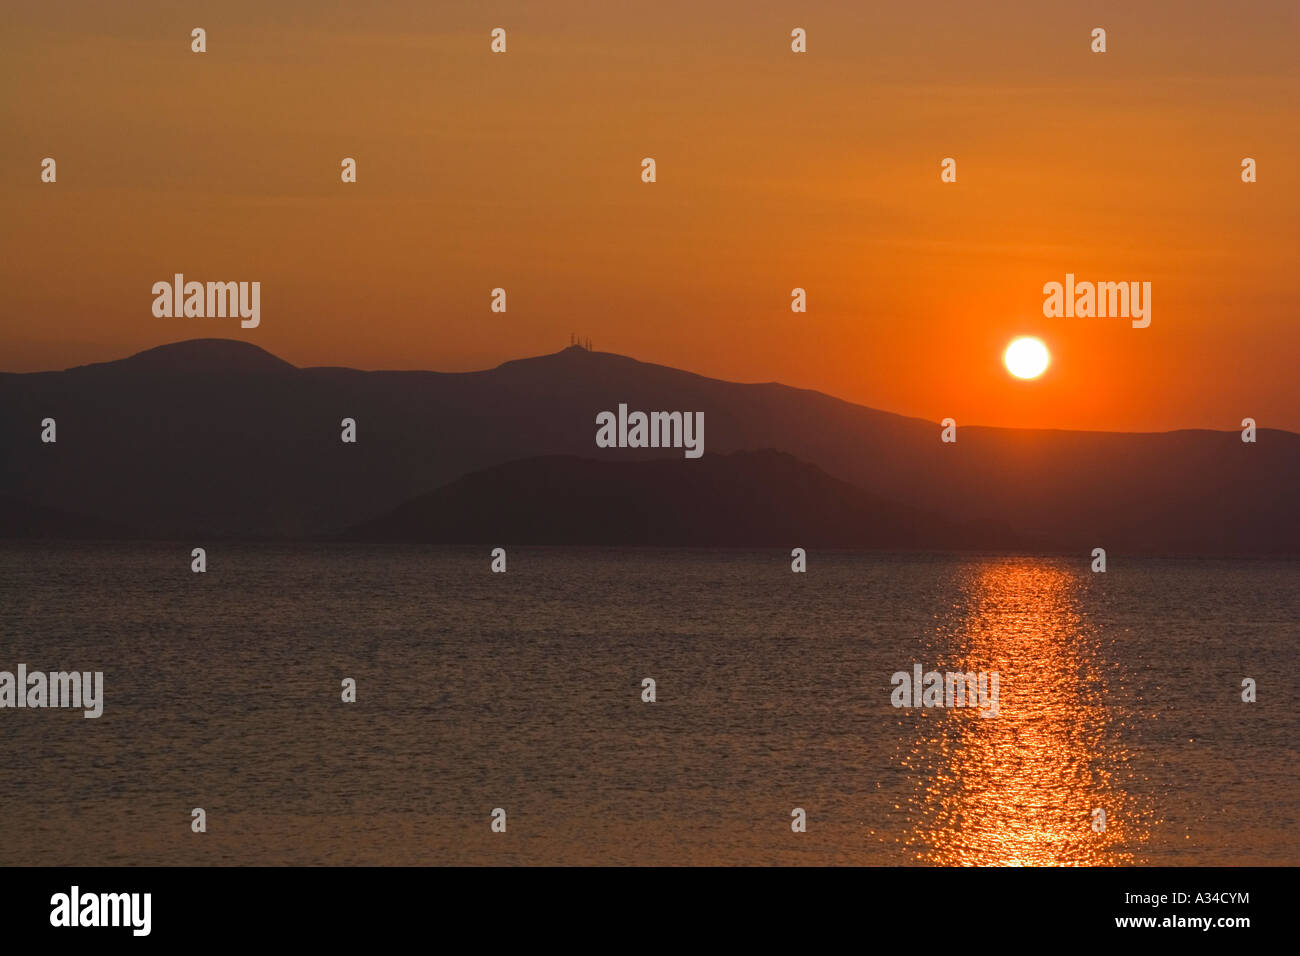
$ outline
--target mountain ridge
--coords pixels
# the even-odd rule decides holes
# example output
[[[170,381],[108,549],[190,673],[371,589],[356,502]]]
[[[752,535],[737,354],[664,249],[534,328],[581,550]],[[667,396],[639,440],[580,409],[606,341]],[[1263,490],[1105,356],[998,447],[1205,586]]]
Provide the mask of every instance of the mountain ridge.
[[[955,444],[941,443],[939,425],[775,383],[733,383],[607,353],[568,349],[475,372],[377,371],[295,366],[250,343],[213,339],[172,343],[119,360],[56,372],[0,373],[0,493],[39,506],[103,518],[155,536],[206,530],[213,535],[293,538],[338,533],[477,470],[549,454],[632,460],[672,457],[684,468],[681,450],[596,448],[596,415],[626,402],[630,409],[700,411],[705,417],[706,454],[773,449],[786,453],[882,501],[978,526],[1030,528],[1051,547],[1109,546],[1160,553],[1297,553],[1300,549],[1300,435],[1260,428],[1258,444],[1244,444],[1237,431],[1101,432],[959,426]],[[49,416],[58,420],[58,443],[42,444],[40,423]],[[340,442],[342,420],[356,421],[357,443]]]
[[[257,344],[241,340],[216,337],[198,337],[154,346],[120,358],[72,366],[63,369],[16,372],[0,371],[0,376],[44,375],[120,366],[155,366],[181,371],[190,371],[161,364],[163,358],[195,362],[200,370],[237,371],[251,366],[303,372],[339,372],[363,375],[423,375],[444,377],[481,375],[517,368],[524,368],[578,354],[602,360],[615,360],[631,367],[660,370],[702,381],[749,388],[775,388],[815,396],[879,414],[938,427],[939,423],[926,418],[883,409],[842,398],[818,389],[794,386],[775,380],[759,382],[736,382],[657,363],[647,362],[619,353],[588,350],[578,345],[567,346],[555,352],[506,360],[488,368],[457,371],[430,369],[362,369],[349,366],[298,366]],[[1150,436],[1197,432],[1238,435],[1238,428],[1219,429],[1193,426],[1154,431],[1121,431],[1094,429],[1038,428],[963,423],[962,431],[978,429],[1017,432]],[[241,357],[245,360],[218,366],[213,360],[223,354],[232,358]],[[1300,436],[1300,432],[1274,428],[1258,428],[1260,432],[1276,432]],[[201,349],[213,349],[209,355],[200,354]]]

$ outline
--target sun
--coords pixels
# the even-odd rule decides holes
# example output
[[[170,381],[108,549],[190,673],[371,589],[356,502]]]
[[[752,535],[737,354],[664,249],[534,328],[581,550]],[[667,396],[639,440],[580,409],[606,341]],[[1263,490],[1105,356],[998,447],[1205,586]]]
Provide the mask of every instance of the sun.
[[[1042,341],[1033,337],[1021,337],[1011,341],[1004,354],[1004,363],[1009,372],[1018,378],[1025,379],[1032,379],[1041,375],[1049,365],[1050,357],[1048,350]]]

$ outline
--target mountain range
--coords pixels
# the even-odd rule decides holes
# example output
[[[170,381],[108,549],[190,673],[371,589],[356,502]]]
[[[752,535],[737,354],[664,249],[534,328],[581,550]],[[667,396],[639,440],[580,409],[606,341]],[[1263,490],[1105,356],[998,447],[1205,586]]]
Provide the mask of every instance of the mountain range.
[[[162,346],[120,360],[49,372],[0,374],[0,536],[344,538],[446,542],[763,545],[1088,551],[1095,547],[1145,554],[1300,554],[1300,435],[1262,427],[1252,445],[1235,430],[1115,433],[960,426],[956,443],[940,442],[941,426],[774,383],[737,384],[578,347],[470,373],[298,368],[247,342],[204,338]],[[704,412],[705,457],[688,460],[679,449],[613,449],[596,447],[596,415],[624,403],[631,409]],[[340,441],[345,417],[356,421],[356,443]],[[57,442],[40,440],[45,418],[56,420]]]

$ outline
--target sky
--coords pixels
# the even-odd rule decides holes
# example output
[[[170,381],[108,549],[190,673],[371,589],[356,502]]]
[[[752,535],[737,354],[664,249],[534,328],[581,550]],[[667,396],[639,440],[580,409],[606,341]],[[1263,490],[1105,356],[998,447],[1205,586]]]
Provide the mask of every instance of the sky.
[[[898,413],[965,424],[1113,430],[1238,429],[1243,418],[1299,432],[1297,246],[1300,239],[1300,4],[1286,2],[925,2],[408,2],[49,2],[7,9],[0,20],[0,371],[38,371],[118,358],[163,343],[207,336],[248,340],[295,364],[467,371],[564,348],[575,331],[603,350],[735,381],[779,381]],[[261,326],[248,330],[231,319],[154,317],[152,285],[179,272],[196,281],[261,281]],[[1044,282],[1150,281],[1152,322],[1043,316]],[[1053,354],[1047,374],[1028,383],[1008,376],[1000,355],[1016,335],[1040,336]],[[42,158],[57,159],[57,183],[40,182]],[[340,182],[342,158],[357,159],[357,183]],[[1241,182],[1242,158],[1258,161],[1258,183]],[[792,28],[807,30],[807,54],[790,51]],[[207,53],[190,52],[192,28],[207,30]],[[507,53],[490,52],[492,28],[507,30]],[[1107,52],[1090,52],[1092,28],[1107,29]],[[507,289],[507,312],[491,312],[491,289]],[[957,160],[957,182],[940,182],[943,158]],[[793,288],[806,289],[808,312],[790,311]],[[641,182],[642,158],[656,159],[657,182]]]

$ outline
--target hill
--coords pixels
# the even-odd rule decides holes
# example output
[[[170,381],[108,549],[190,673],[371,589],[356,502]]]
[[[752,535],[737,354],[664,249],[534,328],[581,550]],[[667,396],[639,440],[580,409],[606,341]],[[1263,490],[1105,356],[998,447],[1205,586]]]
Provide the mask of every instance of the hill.
[[[834,547],[876,549],[964,549],[997,537],[1009,547],[1026,547],[1029,542],[1005,529],[966,527],[876,498],[786,454],[768,450],[704,456],[687,469],[678,460],[623,461],[554,456],[528,459],[475,472],[345,532],[345,539],[458,544],[510,545],[517,544],[775,547]]]

